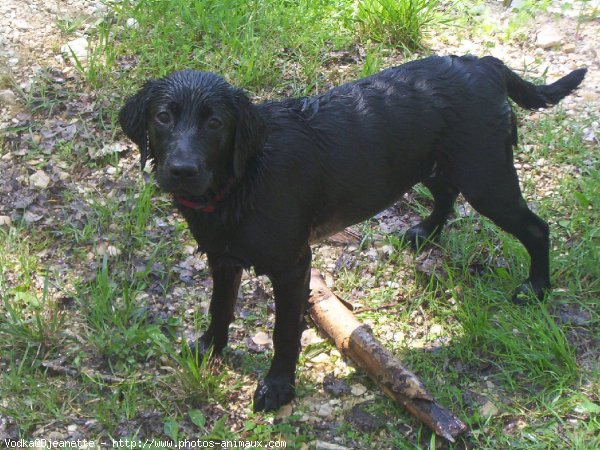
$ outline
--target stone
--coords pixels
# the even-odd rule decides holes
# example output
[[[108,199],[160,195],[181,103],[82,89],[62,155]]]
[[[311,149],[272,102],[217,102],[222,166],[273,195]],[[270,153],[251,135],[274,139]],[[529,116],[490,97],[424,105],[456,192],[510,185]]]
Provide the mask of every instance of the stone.
[[[113,257],[117,256],[121,254],[121,251],[116,247],[112,245],[109,245],[106,249],[106,254],[111,257]]]
[[[53,441],[51,440],[58,441],[62,440],[66,437],[63,434],[57,431],[52,431],[47,434],[46,439],[49,441]]]
[[[438,336],[442,335],[444,331],[442,326],[439,324],[435,324],[433,325],[432,325],[429,331],[430,336],[435,337],[433,336]]]
[[[257,345],[263,346],[266,345],[270,345],[272,342],[272,340],[266,332],[260,331],[259,331],[252,337],[252,341]]]
[[[345,420],[355,428],[366,433],[371,433],[381,428],[385,427],[386,421],[384,417],[379,417],[366,411],[359,405],[356,405],[345,413],[344,416]]]
[[[282,419],[291,416],[292,412],[293,412],[293,408],[291,403],[284,405],[277,411],[275,418],[278,419]]]
[[[31,25],[27,22],[25,20],[19,19],[17,19],[13,21],[13,26],[18,29],[24,31],[30,30],[31,29]]]
[[[599,99],[600,98],[600,94],[596,92],[588,90],[583,90],[585,91],[580,91],[579,94],[586,102],[593,102]]]
[[[48,186],[50,181],[50,177],[42,170],[38,170],[28,178],[31,186],[40,189],[44,189]]]
[[[356,396],[360,396],[366,393],[367,392],[367,388],[366,387],[362,385],[357,383],[357,384],[352,385],[351,390],[352,395]]]
[[[315,450],[350,450],[346,447],[335,444],[323,441],[317,441],[315,445]]]
[[[0,216],[0,226],[4,226],[9,227],[12,225],[12,221],[10,217],[11,216],[1,215]]]
[[[127,150],[127,146],[122,142],[116,142],[105,145],[100,149],[93,147],[88,150],[89,155],[92,159],[96,159],[117,153],[121,153]]]
[[[324,341],[313,328],[308,328],[310,329],[305,330],[302,335],[301,342],[302,346],[306,346],[320,343]]]
[[[562,34],[557,30],[555,26],[551,25],[544,25],[540,30],[537,35],[536,40],[536,46],[537,46],[543,49],[548,49],[560,46],[563,40]]]
[[[346,394],[350,392],[350,387],[342,380],[336,378],[331,372],[324,377],[323,385],[325,392],[331,395],[338,397]]]
[[[333,411],[333,407],[329,404],[327,403],[323,403],[319,408],[317,414],[322,417],[326,417],[330,415]]]
[[[87,60],[88,56],[88,40],[84,37],[80,37],[69,42],[65,44],[60,47],[60,51],[71,59],[73,59],[73,54],[78,61],[83,61]]]
[[[324,353],[320,353],[310,359],[310,361],[314,364],[324,364],[329,362],[330,358],[328,354]]]
[[[487,401],[486,403],[481,406],[480,405],[479,411],[481,416],[488,417],[496,416],[499,412],[498,408],[490,401]]]
[[[25,211],[23,218],[24,221],[29,224],[34,223],[40,221],[43,217],[43,215],[34,213],[30,211]]]
[[[10,89],[0,90],[0,106],[5,105],[12,105],[16,103],[16,97],[15,93],[11,90]]]

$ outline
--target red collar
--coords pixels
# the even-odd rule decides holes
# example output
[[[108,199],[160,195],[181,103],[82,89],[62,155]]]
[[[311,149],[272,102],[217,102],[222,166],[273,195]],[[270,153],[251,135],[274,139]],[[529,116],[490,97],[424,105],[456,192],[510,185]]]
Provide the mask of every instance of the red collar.
[[[218,194],[213,197],[208,203],[202,203],[192,200],[186,198],[182,196],[173,195],[175,201],[183,206],[209,214],[214,212],[219,203],[224,199],[229,192],[233,186],[235,182],[235,177],[232,176],[228,181],[224,187],[220,190]]]

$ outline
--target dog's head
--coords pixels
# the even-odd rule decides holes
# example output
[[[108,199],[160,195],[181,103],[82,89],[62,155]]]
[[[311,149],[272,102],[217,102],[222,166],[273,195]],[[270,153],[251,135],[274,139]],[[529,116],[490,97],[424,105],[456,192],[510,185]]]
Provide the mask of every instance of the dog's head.
[[[220,77],[211,73],[186,70],[174,73],[162,79],[148,81],[139,92],[129,99],[119,114],[120,124],[126,135],[140,148],[142,169],[148,159],[153,160],[159,185],[165,191],[181,196],[197,198],[213,195],[233,177],[240,179],[244,172],[247,162],[262,149],[265,137],[265,125],[255,107],[241,90],[233,87]]]

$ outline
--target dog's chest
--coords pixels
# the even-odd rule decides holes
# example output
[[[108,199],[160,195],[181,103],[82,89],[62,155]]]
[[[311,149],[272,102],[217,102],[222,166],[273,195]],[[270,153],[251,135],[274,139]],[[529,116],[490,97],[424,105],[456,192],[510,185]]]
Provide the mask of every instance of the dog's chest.
[[[233,264],[247,268],[254,264],[251,254],[240,235],[244,227],[227,225],[222,222],[217,215],[206,214],[196,212],[190,213],[183,212],[191,232],[198,245],[198,250],[203,253],[207,254],[209,258],[216,264],[220,264],[225,261],[229,264]]]

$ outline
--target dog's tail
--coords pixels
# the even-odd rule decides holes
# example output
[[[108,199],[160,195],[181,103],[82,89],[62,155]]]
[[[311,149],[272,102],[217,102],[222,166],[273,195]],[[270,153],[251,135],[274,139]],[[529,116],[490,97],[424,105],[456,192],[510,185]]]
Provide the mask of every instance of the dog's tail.
[[[509,97],[513,100],[520,106],[527,109],[532,109],[545,108],[556,104],[580,85],[587,71],[585,68],[575,70],[551,84],[547,85],[536,85],[523,79],[509,69],[508,67],[504,66],[504,70],[507,90]]]

